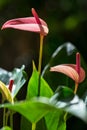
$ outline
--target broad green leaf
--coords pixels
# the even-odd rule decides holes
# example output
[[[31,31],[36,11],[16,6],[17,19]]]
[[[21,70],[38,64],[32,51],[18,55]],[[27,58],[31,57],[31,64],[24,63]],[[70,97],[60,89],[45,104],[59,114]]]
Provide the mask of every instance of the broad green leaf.
[[[83,120],[83,121],[87,123],[87,107],[85,103],[82,99],[79,99],[76,95],[75,98],[69,103],[71,104],[67,104],[64,108],[64,110],[79,118]],[[58,106],[58,108],[59,108],[59,107]]]
[[[50,112],[45,116],[46,123],[48,130],[55,130],[53,129],[58,130],[62,130],[60,129],[65,130],[66,130],[66,120],[64,120],[65,113],[62,109],[58,109],[58,110]],[[74,95],[73,91],[69,88],[67,87],[62,86],[58,87],[58,88],[55,93],[54,96],[52,96],[50,100],[54,105],[56,103],[56,99],[58,101],[63,101],[68,102],[72,100],[74,96]]]
[[[41,98],[39,99],[38,97],[37,99],[33,99],[29,101],[23,101],[12,104],[4,104],[0,105],[1,109],[3,107],[5,107],[9,109],[13,110],[20,113],[22,115],[28,120],[33,123],[33,122],[36,123],[37,122],[43,117],[50,111],[55,109],[55,107],[49,103],[49,102],[48,98]]]
[[[23,116],[21,116],[21,119],[20,130],[24,130],[24,129],[26,130],[31,129],[29,130],[33,129],[30,127],[32,127],[32,123]]]
[[[74,92],[72,91],[73,90],[68,87],[64,86],[59,86],[56,91],[55,93],[59,95],[57,95],[57,100],[67,102],[71,101],[74,97]]]
[[[60,118],[59,123],[58,121],[58,126],[57,130],[66,130],[66,121],[64,121],[64,120]]]
[[[45,117],[46,124],[47,126],[47,130],[66,130],[66,121],[64,119],[64,113],[65,115],[64,110],[63,112],[61,108],[60,110],[57,110],[49,112]]]
[[[33,64],[33,72],[28,84],[27,95],[27,99],[37,96],[38,90],[38,79],[39,75],[34,64],[34,61]],[[51,97],[53,94],[53,92],[49,86],[43,78],[41,76],[41,89],[40,96]],[[25,128],[30,127],[30,125],[26,119],[22,117],[22,122],[21,121],[22,128],[21,128],[22,130],[25,126]],[[42,119],[39,121],[41,125],[41,122],[43,127],[41,127],[41,129],[43,128],[43,130],[44,130],[45,124],[43,124]],[[36,130],[38,130],[40,127],[40,126],[38,123],[37,126]],[[23,123],[24,121],[25,123],[24,125]]]
[[[38,122],[37,122],[36,126],[36,130],[47,130],[46,122],[45,121],[44,117]]]
[[[21,130],[25,130],[23,129],[28,130],[28,129],[31,130],[32,128],[31,129],[32,125],[32,123],[28,121],[30,120],[28,120],[22,116],[21,121]],[[36,130],[47,130],[46,125],[45,119],[43,118],[39,120],[36,124]]]
[[[21,130],[27,129],[25,130],[31,129],[29,130],[33,129],[30,127],[32,127],[32,123],[23,116],[21,118]],[[40,119],[36,124],[36,129],[34,130],[47,130],[46,125],[46,123],[44,117]]]
[[[33,100],[28,100],[19,102],[12,104],[4,104],[0,105],[0,108],[6,107],[7,108],[15,111],[21,114],[22,115],[28,120],[32,123],[36,123],[41,119],[46,116],[46,113],[47,115],[49,111],[50,112],[58,110],[60,113],[60,111],[64,111],[69,113],[81,119],[86,122],[87,122],[87,110],[85,102],[82,101],[84,100],[79,99],[76,95],[70,102],[66,102],[58,101],[57,98],[51,97],[50,99],[48,98],[43,97],[42,99],[42,97],[36,98],[31,99]],[[63,115],[59,117],[63,119],[63,117],[65,116],[63,116]],[[62,123],[63,123],[65,122],[61,122],[62,125],[64,128],[64,125]],[[53,117],[55,116],[54,114]],[[48,116],[48,118],[47,121],[49,118]]]
[[[51,97],[50,102],[55,104],[53,105],[59,109],[61,109],[68,113],[70,113],[70,114],[75,116],[81,119],[85,122],[87,123],[87,109],[86,104],[83,100],[78,98],[78,96],[74,96],[74,97],[71,101],[67,102],[61,101],[58,100],[58,94],[56,93],[55,95]]]
[[[2,82],[0,80],[0,92],[1,92],[3,97],[3,101],[6,100],[10,102],[11,104],[13,101],[13,99],[9,90],[6,85]]]
[[[1,130],[12,130],[10,127],[6,126],[0,129]]]
[[[34,67],[33,72],[28,84],[27,95],[27,99],[34,97],[38,95],[38,81],[39,75],[36,69]],[[40,96],[49,97],[51,97],[53,95],[53,91],[52,90],[46,81],[41,77],[41,81],[40,84],[41,84],[40,88],[41,86],[40,91]]]

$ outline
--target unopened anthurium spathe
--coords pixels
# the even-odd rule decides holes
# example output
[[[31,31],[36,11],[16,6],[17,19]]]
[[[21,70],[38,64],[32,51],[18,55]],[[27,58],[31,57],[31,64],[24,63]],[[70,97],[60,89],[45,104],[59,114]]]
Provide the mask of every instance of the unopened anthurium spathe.
[[[76,53],[76,64],[63,64],[52,67],[51,67],[50,71],[54,71],[62,73],[68,76],[74,80],[75,82],[75,88],[74,93],[76,93],[77,92],[78,84],[82,82],[85,78],[85,73],[84,69],[80,66],[80,54],[78,53]]]
[[[27,80],[27,76],[24,70],[25,66],[23,65],[20,69],[18,68],[14,68],[12,72],[9,72],[4,70],[1,72],[2,78],[0,80],[0,91],[2,95],[2,103],[4,103],[4,101],[11,102],[9,103],[14,103],[14,100],[19,91],[26,81]]]
[[[2,94],[3,98],[3,102],[6,100],[11,103],[15,102],[13,101],[13,97],[11,93],[13,85],[13,80],[10,80],[8,87],[7,85],[5,85],[1,80],[0,83],[0,90]]]

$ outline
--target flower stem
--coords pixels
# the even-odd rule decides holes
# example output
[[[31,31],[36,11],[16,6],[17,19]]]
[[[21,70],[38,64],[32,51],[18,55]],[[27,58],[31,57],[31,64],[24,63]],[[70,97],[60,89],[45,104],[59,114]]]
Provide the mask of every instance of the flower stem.
[[[67,119],[68,112],[65,112],[64,119],[65,122]]]
[[[32,123],[32,130],[35,130],[36,128],[36,123]]]
[[[74,95],[75,94],[76,94],[78,87],[78,83],[75,83]]]
[[[6,121],[5,120],[6,108],[4,108],[3,111],[3,128],[5,125]]]
[[[43,35],[40,35],[40,45],[39,58],[39,62],[38,69],[39,75],[41,73],[41,69],[42,61],[42,57],[43,45],[43,37],[44,39]]]
[[[10,125],[13,130],[13,111],[10,111]]]
[[[76,54],[76,70],[80,78],[80,53],[78,51]],[[75,85],[74,94],[76,94],[78,87],[78,83],[76,81]]]
[[[39,58],[38,70],[39,74],[38,83],[38,97],[40,94],[40,86],[41,74],[41,70],[42,62],[42,58],[43,46],[43,40],[44,36],[42,35],[40,35],[40,45]]]
[[[9,112],[9,111],[6,113],[6,123],[5,123],[7,127],[8,122]]]

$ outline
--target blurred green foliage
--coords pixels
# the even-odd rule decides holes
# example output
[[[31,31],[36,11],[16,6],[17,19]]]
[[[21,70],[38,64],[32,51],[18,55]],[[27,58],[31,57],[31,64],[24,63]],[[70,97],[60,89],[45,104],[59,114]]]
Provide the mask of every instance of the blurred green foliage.
[[[3,7],[4,6],[10,2],[12,0],[0,0],[0,11]]]

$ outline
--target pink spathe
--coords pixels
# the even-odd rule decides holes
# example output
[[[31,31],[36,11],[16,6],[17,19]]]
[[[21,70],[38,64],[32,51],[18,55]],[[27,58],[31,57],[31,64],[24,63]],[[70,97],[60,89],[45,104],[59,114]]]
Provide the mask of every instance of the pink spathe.
[[[76,65],[72,64],[62,64],[60,65],[56,65],[58,66],[51,67],[50,71],[53,71],[62,73],[68,76],[74,80],[75,82],[80,83],[85,79],[85,72],[83,68],[81,66],[80,69],[80,76],[77,72],[76,69]]]
[[[5,23],[4,24],[2,27],[2,29],[11,28],[22,30],[28,31],[35,32],[39,33],[44,36],[47,35],[49,30],[48,31],[48,27],[45,21],[38,17],[38,16],[35,10],[32,8],[32,13],[34,16],[35,17],[30,17],[20,18],[9,20]]]
[[[68,76],[73,79],[76,83],[81,83],[85,78],[85,73],[84,69],[80,66],[80,54],[78,51],[76,54],[76,64],[63,64],[52,67],[51,67],[50,71],[53,71],[62,73]]]

